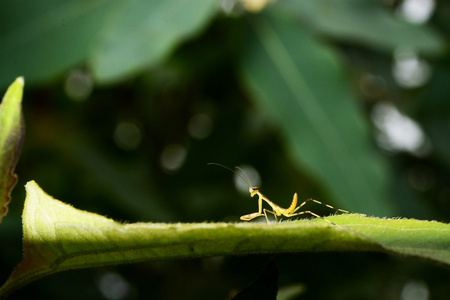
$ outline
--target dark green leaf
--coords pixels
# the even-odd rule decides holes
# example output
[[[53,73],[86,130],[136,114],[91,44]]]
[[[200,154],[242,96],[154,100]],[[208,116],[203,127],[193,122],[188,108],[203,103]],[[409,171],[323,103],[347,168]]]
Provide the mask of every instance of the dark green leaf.
[[[382,2],[370,0],[322,0],[318,1],[314,0],[301,1],[293,0],[287,0],[280,2],[280,6],[298,15],[304,22],[320,32],[340,40],[346,40],[353,43],[362,44],[391,52],[397,47],[402,46],[406,46],[421,52],[432,53],[443,52],[445,45],[444,38],[431,28],[424,25],[420,25],[412,24],[400,19],[394,12],[382,7]]]
[[[0,1],[0,19],[2,23],[0,27],[0,64],[2,71],[0,75],[0,86],[7,84],[11,75],[19,72],[26,77],[28,83],[47,81],[61,74],[71,67],[84,61],[94,40],[101,29],[111,4],[118,1],[93,0],[89,1],[59,1],[55,0],[41,1],[22,1]]]
[[[109,1],[101,0],[83,1],[79,0],[69,1],[48,1],[30,2],[26,1],[2,2],[0,6],[0,19],[4,25],[0,27],[0,48],[2,52],[0,59],[2,70],[0,74],[0,86],[7,83],[9,74],[19,71],[27,78],[28,82],[47,81],[86,61],[90,61],[94,73],[101,82],[115,80],[122,78],[158,62],[165,57],[182,41],[199,31],[216,12],[218,4],[216,0],[186,1],[169,0],[165,1],[123,1],[119,0]]]
[[[305,169],[312,175],[318,178],[333,196],[341,207],[348,210],[384,216],[393,214],[393,206],[386,195],[388,187],[388,174],[385,162],[372,146],[369,129],[349,90],[345,74],[338,56],[329,48],[316,40],[294,21],[287,19],[279,19],[265,15],[260,15],[251,22],[251,31],[247,39],[245,54],[242,64],[243,77],[257,104],[277,123],[284,134],[287,150],[299,167]]]
[[[218,1],[214,0],[186,1],[170,0],[159,0],[157,1],[126,1],[115,7],[115,13],[112,13],[107,29],[104,34],[104,38],[97,45],[91,65],[95,75],[99,81],[108,82],[125,77],[138,70],[144,69],[150,65],[160,62],[164,58],[182,41],[199,31],[211,18],[216,13]]]

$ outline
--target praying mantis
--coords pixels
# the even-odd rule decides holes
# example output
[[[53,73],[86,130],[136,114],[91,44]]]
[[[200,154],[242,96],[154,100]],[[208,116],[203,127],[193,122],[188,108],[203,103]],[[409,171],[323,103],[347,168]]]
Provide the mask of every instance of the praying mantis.
[[[310,201],[317,203],[340,212],[349,213],[348,211],[336,208],[330,205],[321,202],[314,199],[310,198],[306,200],[298,206],[298,198],[297,193],[294,193],[293,199],[290,206],[287,208],[283,208],[276,204],[270,200],[260,192],[259,188],[252,185],[250,180],[246,173],[240,168],[236,166],[235,169],[239,170],[244,174],[245,178],[235,171],[223,165],[216,163],[210,163],[207,165],[217,165],[227,169],[239,176],[249,187],[249,191],[251,198],[258,194],[258,212],[253,213],[241,216],[240,219],[244,221],[249,221],[263,215],[265,216],[267,223],[270,223],[267,213],[273,214],[277,223],[278,221],[278,217],[282,216],[290,218],[291,217],[304,214],[309,214],[317,218],[319,218],[333,225],[338,225],[326,219],[315,213],[308,210],[304,211],[297,212],[306,204]],[[263,208],[263,200],[272,207],[272,211],[265,208]]]

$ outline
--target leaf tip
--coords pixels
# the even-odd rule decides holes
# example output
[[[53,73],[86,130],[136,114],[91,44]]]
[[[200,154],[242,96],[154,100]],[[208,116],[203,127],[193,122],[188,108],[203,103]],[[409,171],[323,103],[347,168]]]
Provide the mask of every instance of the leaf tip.
[[[34,194],[39,191],[42,191],[38,184],[33,180],[30,180],[32,181],[28,181],[25,185],[25,187],[27,194],[27,195]]]
[[[16,82],[21,85],[24,86],[25,84],[24,77],[22,76],[20,76],[16,78]]]
[[[28,181],[25,185],[25,188],[28,190],[30,188],[37,186],[37,184],[34,180],[30,180],[32,181]]]

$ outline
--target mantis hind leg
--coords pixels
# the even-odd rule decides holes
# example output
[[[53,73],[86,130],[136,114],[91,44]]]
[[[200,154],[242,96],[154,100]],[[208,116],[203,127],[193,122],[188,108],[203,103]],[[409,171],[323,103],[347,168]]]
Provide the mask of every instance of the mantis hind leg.
[[[301,211],[303,212],[295,213],[287,215],[287,217],[291,217],[303,214],[309,214],[317,218],[319,218],[335,226],[337,226],[342,228],[341,226],[321,216],[310,211]]]
[[[319,201],[312,198],[310,198],[306,200],[293,210],[292,213],[295,213],[297,211],[306,204],[310,201],[311,201],[329,208],[331,209],[345,213],[349,213],[350,212],[342,209],[336,208],[332,206],[325,203],[323,203]]]

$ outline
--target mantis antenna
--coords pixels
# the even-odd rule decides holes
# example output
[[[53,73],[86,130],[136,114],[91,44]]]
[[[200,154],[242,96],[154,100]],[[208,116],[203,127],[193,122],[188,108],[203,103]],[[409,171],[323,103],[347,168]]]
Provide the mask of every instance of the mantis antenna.
[[[232,169],[228,167],[218,163],[209,163],[206,165],[216,165],[224,168],[227,169],[232,172],[238,176],[247,184],[249,188],[253,186],[249,177],[248,176],[240,167],[236,166],[234,167],[239,170],[240,170],[243,175],[244,173],[245,178],[240,174]]]

